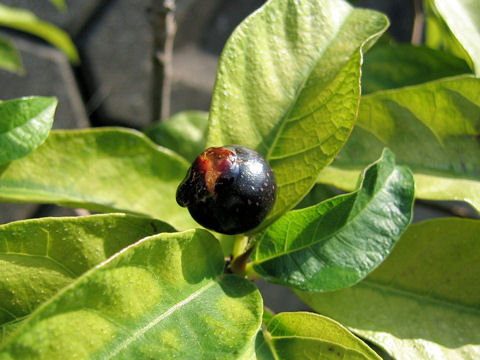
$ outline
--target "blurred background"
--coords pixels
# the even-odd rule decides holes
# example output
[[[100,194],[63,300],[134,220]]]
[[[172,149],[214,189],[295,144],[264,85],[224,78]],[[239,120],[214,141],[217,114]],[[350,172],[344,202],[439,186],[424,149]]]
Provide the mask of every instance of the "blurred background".
[[[80,64],[74,67],[62,52],[37,37],[0,27],[0,35],[9,39],[19,48],[26,72],[23,77],[0,70],[0,99],[6,100],[29,95],[55,96],[60,99],[53,128],[64,129],[103,126],[124,126],[141,130],[151,124],[152,46],[152,29],[149,19],[152,0],[66,0],[66,11],[60,11],[48,1],[30,0],[1,0],[2,4],[30,10],[43,20],[53,23],[68,32],[77,47],[80,57]],[[176,0],[177,33],[175,39],[171,104],[171,114],[186,110],[208,110],[215,79],[216,65],[223,46],[230,34],[241,21],[265,2],[261,0]],[[410,0],[366,0],[353,2],[355,6],[377,9],[387,14],[391,20],[390,35],[396,42],[410,42],[416,7],[422,1]],[[0,224],[20,219],[36,217],[77,215],[82,212],[51,205],[13,204],[0,204]],[[259,282],[259,286],[264,293],[265,304],[277,312],[307,309],[288,289]],[[444,216],[470,210],[456,203],[436,203],[422,202],[416,204],[414,221],[430,217]]]

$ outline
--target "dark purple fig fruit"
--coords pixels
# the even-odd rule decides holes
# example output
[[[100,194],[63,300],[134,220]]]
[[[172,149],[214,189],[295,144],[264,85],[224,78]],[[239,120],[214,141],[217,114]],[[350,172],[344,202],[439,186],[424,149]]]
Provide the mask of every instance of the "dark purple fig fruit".
[[[246,232],[255,228],[261,223],[273,207],[276,197],[276,184],[273,172],[269,165],[256,151],[240,145],[228,145],[221,147],[213,147],[206,150],[197,157],[189,169],[185,178],[177,189],[176,198],[179,205],[187,208],[194,219],[204,227],[225,234],[237,234]]]

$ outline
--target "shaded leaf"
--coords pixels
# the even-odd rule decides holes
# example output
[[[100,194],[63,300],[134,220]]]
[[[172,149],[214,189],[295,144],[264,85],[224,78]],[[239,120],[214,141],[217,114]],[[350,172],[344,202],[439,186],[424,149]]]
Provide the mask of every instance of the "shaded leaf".
[[[2,69],[19,74],[24,74],[25,71],[23,66],[19,52],[16,48],[9,40],[4,38],[0,38],[0,69]]]
[[[44,142],[48,135],[53,124],[55,111],[58,102],[56,98],[40,97],[28,97],[7,101],[0,103],[0,165],[24,157]]]
[[[380,92],[362,97],[357,125],[354,130],[351,137],[333,164],[322,172],[319,177],[320,182],[330,184],[345,190],[354,189],[358,175],[363,167],[377,157],[383,147],[389,147],[396,155],[398,164],[408,165],[414,174],[416,186],[416,197],[424,199],[439,200],[456,200],[467,201],[480,212],[480,79],[466,76],[441,80],[417,86],[390,91]]]
[[[144,237],[166,231],[170,232],[175,231],[170,225],[157,220],[119,214],[110,214],[68,218],[42,218],[15,222],[0,226],[0,297],[0,328],[4,335],[14,328],[40,304],[49,299],[61,289],[82,274],[122,249]]]
[[[263,325],[261,333],[257,336],[256,353],[258,360],[305,359],[382,359],[363,342],[340,324],[326,317],[306,312],[297,312],[295,313],[281,313],[273,317],[268,323]]]
[[[67,8],[67,6],[64,0],[49,0],[57,9],[61,11],[65,11]]]
[[[53,131],[44,143],[28,156],[8,164],[0,170],[0,200],[11,202],[29,202],[52,203],[98,211],[116,211],[147,215],[164,220],[179,229],[196,227],[187,210],[176,204],[175,195],[177,186],[186,174],[188,164],[177,155],[157,147],[142,134],[132,130],[109,128],[63,131]]]
[[[480,2],[475,0],[429,0],[436,14],[445,22],[452,34],[458,41],[470,58],[473,64],[476,74],[480,75]]]
[[[155,359],[215,359],[234,358],[246,351],[260,326],[262,315],[262,300],[259,292],[250,281],[234,275],[223,275],[224,261],[220,243],[206,230],[192,230],[181,233],[166,233],[146,238],[127,248],[80,278],[39,309],[14,333],[9,337],[0,349],[0,358],[19,358],[28,356],[40,359],[64,359],[66,354],[72,358]]]
[[[208,113],[200,111],[184,111],[176,114],[166,121],[159,122],[145,129],[145,134],[152,139],[155,143],[168,148],[176,152],[182,156],[191,163],[205,148],[205,139],[208,120]]]
[[[265,157],[274,170],[278,187],[276,204],[262,227],[267,225],[297,204],[312,187],[320,170],[330,162],[345,142],[355,122],[358,104],[361,50],[365,45],[369,46],[378,38],[388,25],[388,21],[384,15],[368,10],[354,9],[347,2],[340,0],[325,1],[320,7],[317,1],[271,0],[250,16],[236,29],[228,41],[220,57],[210,113],[207,145],[241,144],[256,150]]]
[[[64,31],[56,26],[37,18],[35,14],[27,10],[6,6],[0,3],[0,26],[4,26],[27,32],[44,39],[64,52],[73,63],[79,63],[79,57],[76,49],[69,35]]]
[[[338,195],[338,191],[336,191],[330,187],[322,184],[315,184],[313,188],[310,191],[294,209],[300,209],[315,205],[323,201]]]
[[[310,208],[291,211],[258,235],[258,242],[250,264],[254,270],[268,281],[307,291],[331,291],[351,286],[365,277],[387,257],[397,240],[411,221],[414,192],[413,177],[408,169],[395,165],[393,154],[387,148],[381,159],[366,170],[361,188],[356,192],[331,199]]]
[[[394,89],[406,86],[420,84],[446,77],[462,74],[471,73],[468,64],[463,60],[443,51],[436,50],[421,46],[415,46],[408,44],[399,44],[401,45],[377,46],[373,47],[365,56],[365,60],[362,69],[362,94],[383,90]]]
[[[480,221],[456,218],[430,220],[410,226],[385,262],[381,265],[364,280],[352,288],[324,294],[297,293],[307,304],[317,311],[339,321],[364,337],[381,345],[393,356],[400,359],[466,359],[479,359],[480,353],[480,324],[480,263],[477,258],[480,251]]]

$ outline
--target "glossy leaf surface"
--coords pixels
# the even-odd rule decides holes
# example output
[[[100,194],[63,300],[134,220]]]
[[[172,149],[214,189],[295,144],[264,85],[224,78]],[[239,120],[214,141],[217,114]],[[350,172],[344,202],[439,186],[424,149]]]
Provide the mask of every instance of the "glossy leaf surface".
[[[408,169],[395,165],[393,154],[387,148],[381,159],[366,170],[361,188],[356,192],[331,199],[314,206],[300,210],[290,211],[258,236],[258,242],[250,266],[268,281],[307,291],[333,291],[350,286],[361,280],[384,260],[411,220],[414,192],[413,177]]]
[[[399,45],[393,45],[375,46],[366,54],[362,70],[362,94],[420,84],[446,77],[462,74],[472,73],[469,67],[465,61],[443,51],[431,49],[423,46],[413,46],[409,44],[401,44]]]
[[[117,214],[67,218],[46,218],[20,221],[0,226],[0,335],[5,335],[40,304],[52,297],[62,288],[87,271],[122,249],[144,237],[166,231],[170,232],[175,231],[171,226],[157,220]]]
[[[0,104],[0,165],[24,157],[45,141],[53,124],[55,110],[58,102],[56,98],[38,97],[30,97],[6,101]]]
[[[200,111],[184,111],[176,114],[166,121],[159,122],[151,126],[145,130],[145,134],[152,139],[155,143],[168,148],[178,153],[191,163],[199,154],[205,150],[205,141],[208,119],[208,113]]]
[[[220,58],[210,114],[207,145],[240,144],[254,149],[264,156],[274,170],[278,187],[276,204],[263,226],[268,224],[298,203],[313,185],[320,170],[332,160],[348,137],[355,122],[358,104],[360,85],[361,48],[366,44],[370,45],[387,28],[388,22],[385,16],[375,11],[355,9],[343,0],[316,1],[270,0],[261,8],[246,19],[234,32],[228,41]]]
[[[185,175],[188,167],[187,162],[175,154],[157,147],[147,138],[136,131],[110,128],[68,131],[53,131],[44,143],[28,156],[4,166],[0,174],[0,200],[11,202],[30,202],[53,203],[99,211],[116,211],[148,215],[166,221],[181,230],[198,226],[191,218],[187,210],[178,206],[175,200],[176,188]]]
[[[446,24],[453,35],[468,54],[473,64],[476,74],[480,75],[480,2],[475,0],[430,0],[435,12],[439,15]]]
[[[5,38],[0,38],[0,69],[6,70],[12,72],[19,74],[23,74],[24,70],[20,55],[18,51],[12,42]]]
[[[166,233],[146,238],[129,247],[87,273],[34,313],[0,348],[0,359],[30,357],[52,360],[65,358],[65,354],[72,358],[150,359],[214,359],[237,358],[245,352],[260,327],[262,316],[262,300],[259,292],[250,281],[234,275],[223,275],[224,260],[220,244],[209,232],[202,230],[193,230],[181,233]]]
[[[47,22],[41,20],[33,13],[27,10],[7,6],[0,4],[0,26],[4,26],[27,32],[44,39],[64,52],[72,62],[77,63],[79,62],[79,57],[76,49],[69,35],[61,29]]]
[[[385,262],[363,281],[351,288],[340,291],[322,294],[298,293],[303,300],[315,310],[340,322],[362,336],[381,345],[395,358],[404,359],[448,360],[459,359],[471,360],[478,359],[480,355],[480,306],[480,263],[477,258],[480,253],[480,221],[455,218],[430,220],[410,226]]]
[[[374,160],[385,146],[389,147],[396,155],[398,163],[409,166],[414,173],[416,186],[416,197],[434,200],[455,200],[466,201],[480,211],[480,119],[480,79],[466,76],[441,80],[417,86],[390,91],[380,92],[362,97],[357,125],[354,130],[351,137],[333,164],[320,174],[319,181],[349,190],[355,187],[357,177],[364,165]]]
[[[258,360],[323,359],[371,359],[380,360],[381,358],[362,341],[337,322],[323,316],[306,312],[299,312],[295,313],[280,313],[263,325],[256,342],[256,355]]]

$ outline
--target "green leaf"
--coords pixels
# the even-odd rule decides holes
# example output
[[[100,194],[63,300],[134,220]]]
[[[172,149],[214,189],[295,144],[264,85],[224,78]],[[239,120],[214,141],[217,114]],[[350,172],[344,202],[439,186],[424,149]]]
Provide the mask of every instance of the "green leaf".
[[[50,0],[50,1],[57,9],[61,11],[65,11],[67,8],[67,6],[64,0]]]
[[[307,291],[331,291],[351,286],[365,277],[387,257],[397,240],[411,221],[414,192],[413,177],[408,169],[395,165],[393,154],[386,148],[381,159],[366,170],[361,188],[356,192],[331,199],[310,208],[291,211],[258,235],[258,242],[250,266],[268,281]]]
[[[171,232],[176,231],[169,225],[157,220],[119,214],[109,214],[67,218],[47,218],[19,221],[0,226],[0,307],[0,333],[6,334],[39,305],[50,298],[60,290],[82,274],[122,249],[144,237],[162,232]]]
[[[262,300],[259,292],[251,282],[235,275],[224,275],[224,257],[219,243],[208,231],[198,229],[180,233],[166,233],[146,238],[127,248],[80,278],[39,309],[13,334],[9,337],[0,349],[0,358],[64,359],[66,354],[71,358],[156,359],[217,359],[234,358],[246,351],[260,326],[262,317]]]
[[[335,0],[319,3],[313,0],[298,1],[292,0],[270,0],[261,8],[246,19],[234,32],[226,44],[219,62],[209,121],[207,145],[241,144],[256,150],[265,157],[274,170],[278,188],[276,203],[263,228],[297,204],[311,189],[320,170],[330,162],[340,149],[350,133],[356,119],[360,86],[361,48],[370,46],[389,24],[385,15],[369,10],[354,9],[345,1]]]
[[[425,44],[429,47],[447,52],[465,60],[469,65],[472,70],[473,68],[473,64],[469,55],[452,33],[445,21],[437,11],[431,0],[424,0],[425,24]]]
[[[6,6],[0,3],[0,26],[4,26],[27,32],[44,39],[64,52],[72,62],[76,64],[79,63],[79,57],[76,49],[69,35],[61,29],[47,22],[41,20],[36,17],[35,14],[27,10]]]
[[[157,123],[149,127],[145,130],[145,134],[158,144],[168,148],[176,152],[191,162],[205,149],[205,137],[208,120],[208,113],[200,111],[184,111],[176,114],[166,121]]]
[[[362,341],[337,322],[323,316],[306,312],[298,312],[294,313],[281,313],[273,317],[267,324],[262,326],[262,331],[257,338],[256,349],[257,360],[263,360],[270,359],[274,360],[307,359],[370,359],[381,360],[379,356]]]
[[[8,40],[4,38],[0,38],[0,68],[14,73],[20,74],[24,74],[25,72],[20,55],[18,51],[14,45]]]
[[[320,294],[306,293],[296,293],[313,309],[340,322],[362,336],[381,345],[397,359],[441,359],[450,360],[457,359],[472,360],[480,358],[480,306],[480,263],[477,258],[480,253],[480,221],[456,218],[430,220],[410,226],[385,262],[381,265],[363,281],[351,288],[336,292]]]
[[[399,45],[375,46],[366,54],[362,71],[362,94],[365,94],[377,91],[397,88],[412,85],[420,84],[446,77],[462,74],[471,73],[467,63],[463,60],[443,51],[436,50],[421,46],[413,46],[409,44],[403,44]]]
[[[429,0],[434,12],[445,22],[452,34],[458,41],[471,59],[476,74],[480,76],[480,2],[473,0]]]
[[[55,110],[58,102],[56,98],[40,97],[28,97],[7,101],[0,103],[0,165],[23,157],[30,153],[41,144],[45,141],[53,124]]]
[[[175,196],[177,186],[186,174],[188,164],[176,154],[157,147],[145,136],[133,130],[109,128],[62,131],[53,131],[44,143],[28,156],[0,168],[0,200],[11,202],[29,202],[54,203],[66,206],[80,207],[96,211],[119,211],[151,216],[166,221],[179,229],[198,227],[186,210],[176,203]]]
[[[390,91],[380,92],[362,97],[357,125],[354,130],[351,137],[333,164],[320,174],[319,181],[347,190],[354,188],[359,173],[364,165],[375,159],[384,147],[389,147],[396,155],[398,164],[408,165],[414,174],[416,186],[416,197],[424,199],[439,200],[455,200],[466,201],[480,211],[480,147],[479,137],[480,121],[480,79],[466,76],[441,80],[417,86]]]
[[[331,187],[321,184],[315,184],[313,188],[310,191],[294,209],[300,209],[311,206],[316,205],[321,202],[328,199],[338,195],[338,191],[334,191]]]

